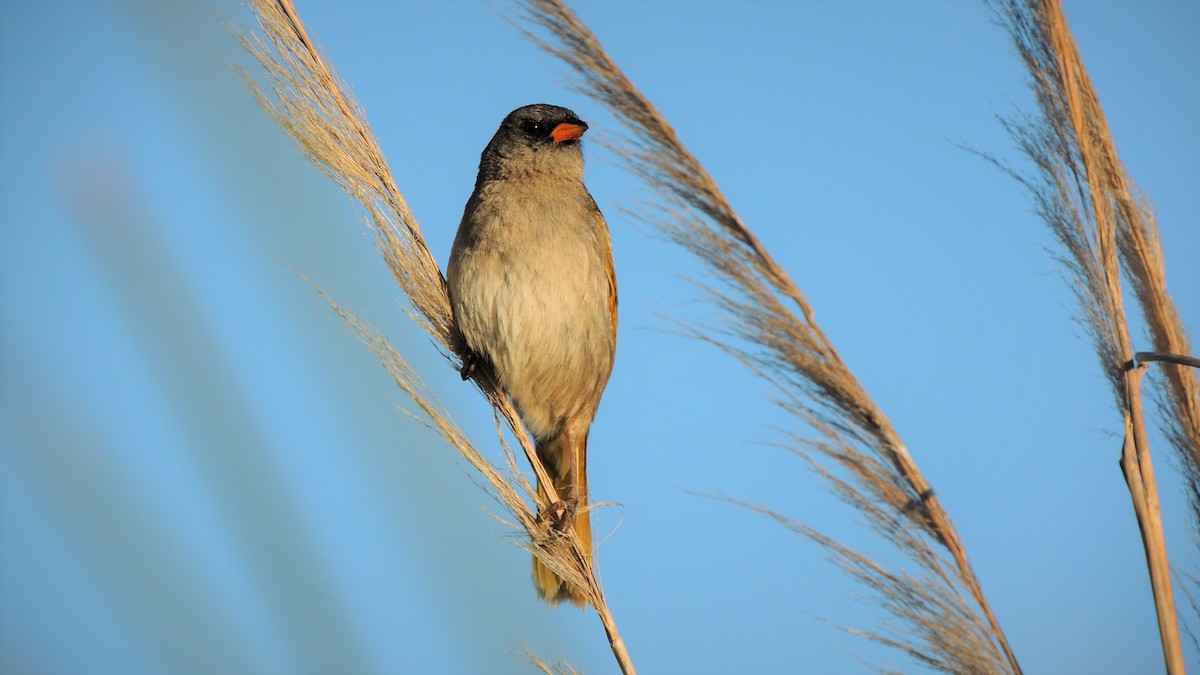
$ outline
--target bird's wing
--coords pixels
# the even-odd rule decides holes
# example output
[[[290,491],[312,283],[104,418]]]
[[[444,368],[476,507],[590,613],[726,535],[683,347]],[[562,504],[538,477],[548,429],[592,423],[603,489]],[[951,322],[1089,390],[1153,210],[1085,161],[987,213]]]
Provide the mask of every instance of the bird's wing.
[[[618,318],[618,296],[611,240],[605,219],[593,199],[592,204],[594,216],[598,221],[597,233],[602,253],[606,259],[606,272],[608,292],[608,305],[611,317],[613,336],[612,344],[615,352]]]

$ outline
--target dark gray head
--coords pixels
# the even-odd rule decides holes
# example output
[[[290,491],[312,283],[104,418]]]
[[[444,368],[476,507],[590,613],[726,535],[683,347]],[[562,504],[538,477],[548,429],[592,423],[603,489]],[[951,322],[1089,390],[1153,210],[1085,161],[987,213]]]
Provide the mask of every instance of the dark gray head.
[[[531,174],[544,173],[567,175],[577,174],[582,181],[582,156],[579,140],[589,126],[567,108],[545,104],[534,104],[519,108],[508,114],[482,154],[477,185],[483,181],[524,177]]]

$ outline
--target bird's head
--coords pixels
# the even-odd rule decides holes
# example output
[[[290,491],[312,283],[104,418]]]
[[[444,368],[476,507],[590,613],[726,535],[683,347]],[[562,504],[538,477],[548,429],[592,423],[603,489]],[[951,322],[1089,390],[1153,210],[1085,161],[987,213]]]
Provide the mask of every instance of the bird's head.
[[[567,108],[545,104],[533,104],[516,109],[506,116],[482,155],[480,169],[480,179],[516,178],[526,174],[545,173],[582,179],[582,155],[579,140],[589,126]]]

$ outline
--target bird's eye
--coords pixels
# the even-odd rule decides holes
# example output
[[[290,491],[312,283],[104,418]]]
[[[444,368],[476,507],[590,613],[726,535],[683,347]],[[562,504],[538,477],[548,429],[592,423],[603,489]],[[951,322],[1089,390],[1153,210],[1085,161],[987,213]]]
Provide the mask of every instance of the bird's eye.
[[[528,135],[535,136],[544,135],[546,132],[546,125],[540,122],[534,121],[527,121],[522,124],[522,128]]]

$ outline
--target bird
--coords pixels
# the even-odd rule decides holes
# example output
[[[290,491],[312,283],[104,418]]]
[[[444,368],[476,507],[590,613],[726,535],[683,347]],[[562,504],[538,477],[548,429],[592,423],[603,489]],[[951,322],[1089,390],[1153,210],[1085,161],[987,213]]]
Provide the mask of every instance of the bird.
[[[451,251],[446,280],[454,319],[465,342],[463,379],[482,363],[512,400],[561,501],[549,508],[556,529],[562,531],[570,522],[589,561],[593,555],[586,466],[589,431],[614,365],[617,334],[617,290],[611,239],[605,219],[585,185],[581,138],[589,126],[568,108],[534,103],[509,112],[481,154],[475,189],[468,200]],[[586,590],[560,578],[533,556],[533,581],[538,594],[552,606],[565,600],[582,607],[588,603]],[[545,503],[548,493],[539,480],[538,490]]]

